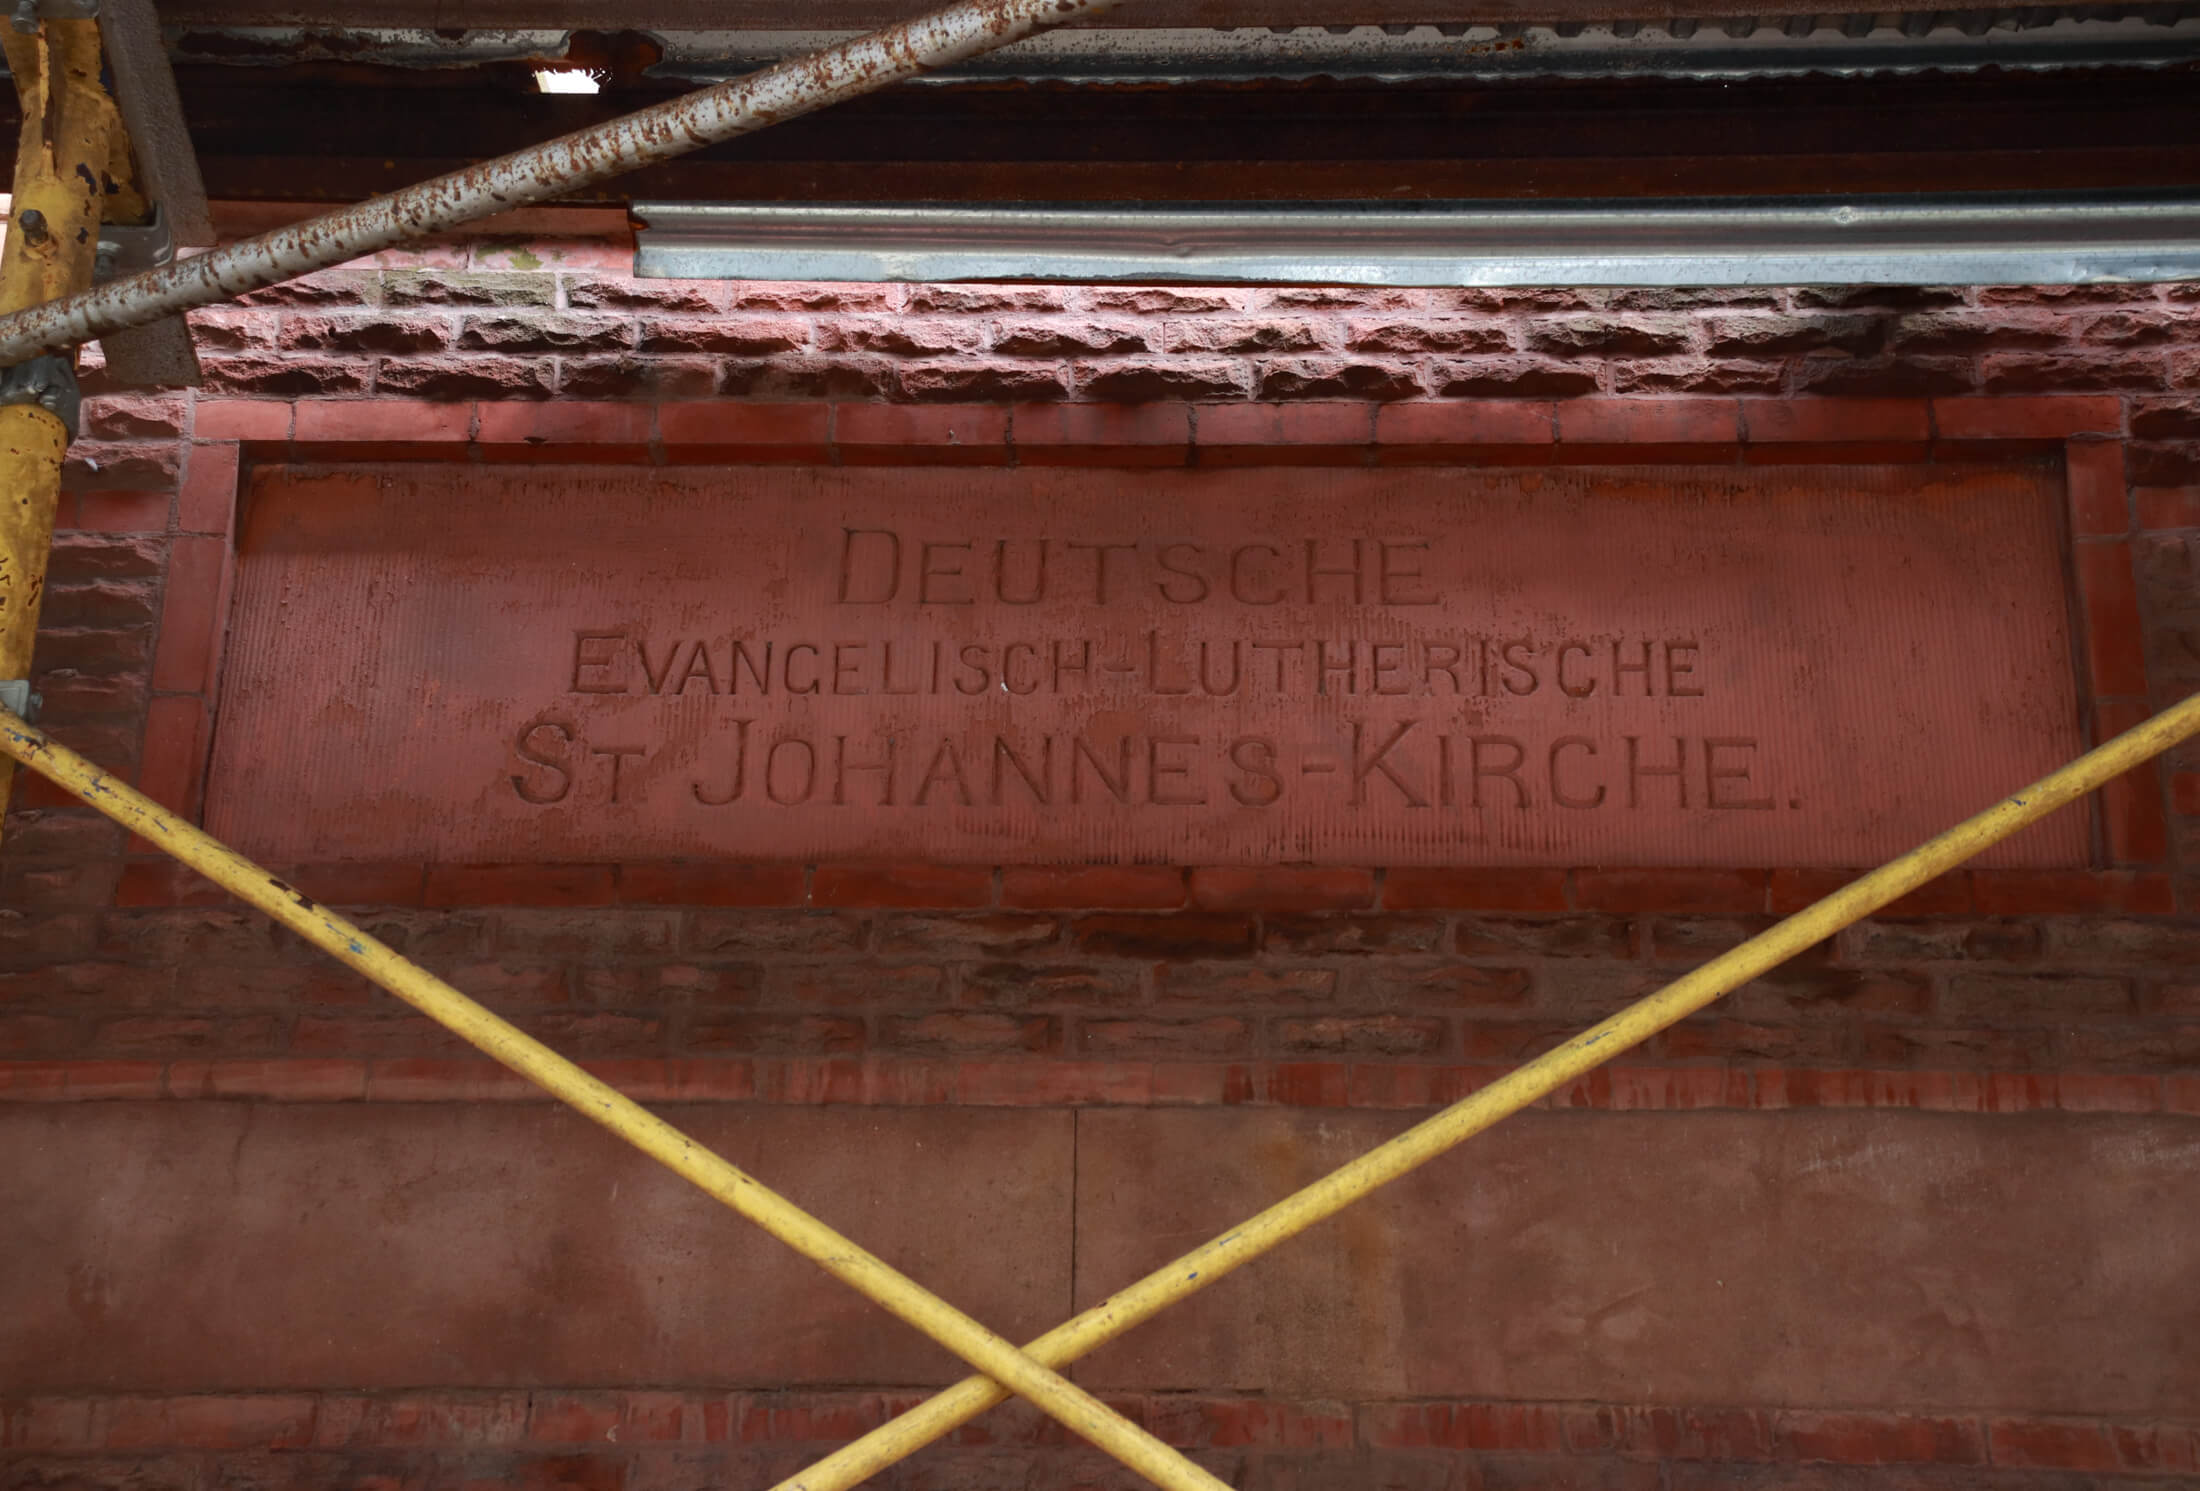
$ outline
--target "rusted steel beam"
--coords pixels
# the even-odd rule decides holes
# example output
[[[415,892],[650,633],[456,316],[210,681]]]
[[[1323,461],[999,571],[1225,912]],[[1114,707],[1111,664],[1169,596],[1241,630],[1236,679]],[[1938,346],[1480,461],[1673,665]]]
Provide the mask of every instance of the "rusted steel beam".
[[[925,16],[543,144],[72,297],[0,318],[0,366],[226,299],[492,214],[545,201],[572,189],[837,103],[1108,8],[1116,0],[966,0]]]

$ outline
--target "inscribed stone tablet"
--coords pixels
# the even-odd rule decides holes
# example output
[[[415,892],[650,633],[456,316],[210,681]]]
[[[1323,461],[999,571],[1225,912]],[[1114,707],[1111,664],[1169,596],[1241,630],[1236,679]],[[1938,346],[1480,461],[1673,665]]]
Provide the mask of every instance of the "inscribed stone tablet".
[[[1081,470],[476,468],[444,466],[261,472],[248,507],[209,797],[211,829],[274,861],[594,862],[695,856],[1053,862],[1850,866],[1882,861],[2080,750],[2056,476],[2038,467]],[[2072,811],[1986,857],[2006,866],[2084,864],[2087,824]]]

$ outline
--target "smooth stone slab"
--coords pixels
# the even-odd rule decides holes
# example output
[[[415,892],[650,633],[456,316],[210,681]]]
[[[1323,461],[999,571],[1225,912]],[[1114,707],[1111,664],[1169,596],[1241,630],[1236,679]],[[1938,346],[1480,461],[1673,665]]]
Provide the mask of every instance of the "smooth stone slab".
[[[1982,1117],[1875,1112],[1522,1115],[1492,1130],[1093,1354],[1080,1378],[1095,1389],[1254,1391],[1295,1398],[1435,1397],[2193,1416],[2200,1413],[2200,1309],[2192,1239],[2200,1233],[2200,1125],[2188,1119],[2097,1116]],[[1333,1113],[1113,1110],[1081,1115],[1077,1271],[1083,1309],[1403,1128],[1390,1117]]]
[[[0,1108],[0,1393],[679,1383],[772,1387],[853,1382],[944,1383],[961,1376],[954,1359],[765,1233],[577,1116],[543,1105],[253,1105],[203,1102]],[[664,1110],[675,1123],[990,1326],[1020,1340],[1052,1326],[1064,1312],[1069,1288],[1071,1120],[1067,1113],[873,1112],[713,1106]]]
[[[2042,466],[1108,470],[433,467],[258,472],[249,497],[208,799],[211,830],[273,861],[597,862],[687,856],[1068,863],[1860,866],[1880,862],[2058,765],[2080,749],[2058,476]],[[2088,825],[2073,811],[1984,856],[1985,865],[2083,865]]]

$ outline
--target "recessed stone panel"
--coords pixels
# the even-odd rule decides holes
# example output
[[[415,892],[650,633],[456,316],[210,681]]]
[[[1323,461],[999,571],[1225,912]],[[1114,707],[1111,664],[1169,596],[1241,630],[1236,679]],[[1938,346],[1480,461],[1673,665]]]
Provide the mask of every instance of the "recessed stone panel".
[[[1860,865],[1880,861],[2043,773],[2080,750],[2058,483],[2045,467],[1077,470],[475,468],[263,471],[251,489],[209,795],[211,829],[273,860],[595,861],[693,856],[921,859],[983,863]],[[1987,855],[1989,865],[2083,864],[2088,828],[2076,810]]]

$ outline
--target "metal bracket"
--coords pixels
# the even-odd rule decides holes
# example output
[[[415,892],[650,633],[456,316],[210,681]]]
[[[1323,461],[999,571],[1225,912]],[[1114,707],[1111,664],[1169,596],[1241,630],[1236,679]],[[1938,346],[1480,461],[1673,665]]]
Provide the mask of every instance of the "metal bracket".
[[[104,223],[100,226],[95,254],[93,275],[94,283],[103,283],[118,277],[167,265],[174,260],[174,240],[166,215],[156,202],[152,207],[149,221],[139,225]]]
[[[29,681],[25,679],[0,680],[0,704],[27,723],[34,723],[42,707],[42,696],[31,691]]]
[[[60,356],[48,354],[0,371],[0,406],[35,404],[61,419],[72,442],[78,436],[80,427],[80,393],[72,362]]]
[[[97,19],[99,12],[98,0],[14,0],[10,25],[18,34],[37,35],[42,19]]]

